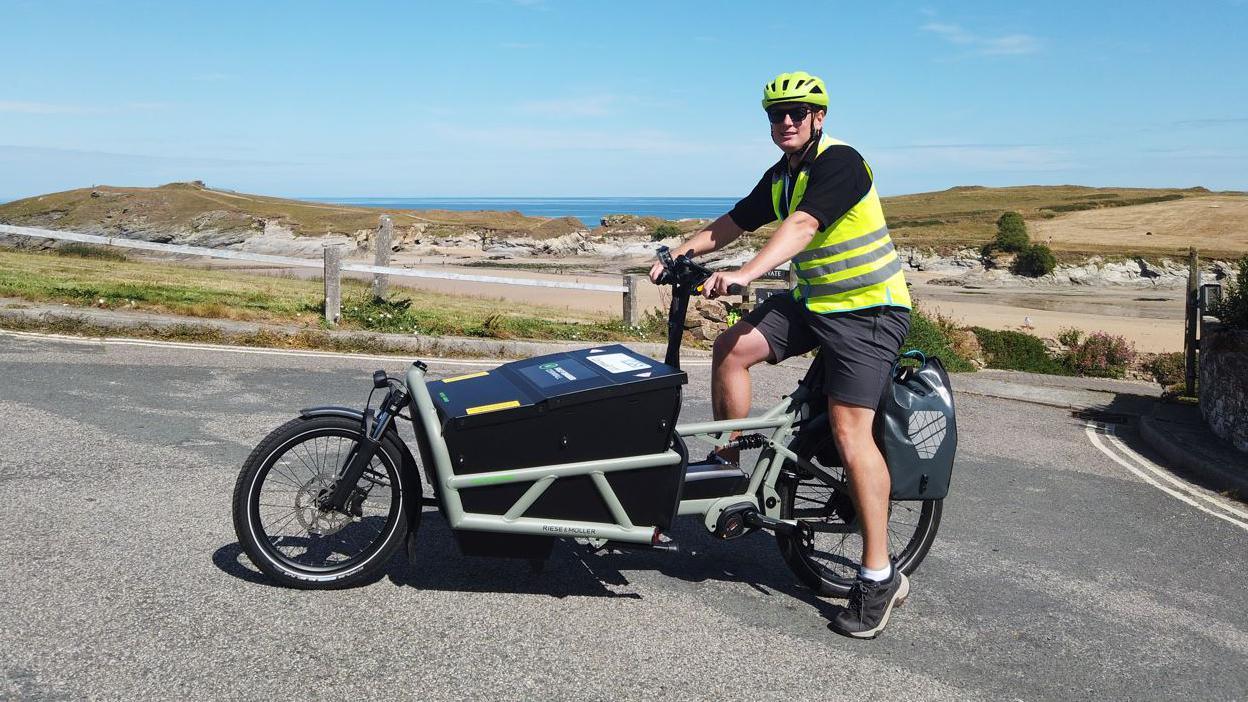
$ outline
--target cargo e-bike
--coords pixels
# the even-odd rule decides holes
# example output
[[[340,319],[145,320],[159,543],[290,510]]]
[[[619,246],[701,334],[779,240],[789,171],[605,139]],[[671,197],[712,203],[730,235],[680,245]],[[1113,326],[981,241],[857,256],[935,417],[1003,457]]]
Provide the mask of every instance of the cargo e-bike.
[[[543,356],[459,376],[429,381],[425,362],[415,361],[401,380],[375,371],[372,389],[386,392],[379,406],[362,409],[328,406],[306,409],[263,439],[244,463],[233,493],[233,518],[239,541],[252,563],[279,584],[300,588],[342,588],[376,579],[405,539],[409,556],[426,505],[437,505],[465,554],[525,558],[542,563],[556,539],[572,539],[589,548],[624,546],[680,551],[665,534],[677,516],[696,517],[717,538],[734,539],[759,530],[773,531],[787,565],[819,595],[847,594],[857,572],[861,546],[860,525],[830,431],[818,358],[794,391],[758,417],[677,424],[685,375],[678,355],[689,301],[711,272],[688,258],[659,250],[665,269],[660,283],[672,285],[666,359],[662,364],[618,344]],[[909,493],[890,501],[888,544],[897,567],[910,574],[922,562],[937,533],[949,475],[937,469],[910,482]],[[696,439],[715,447],[733,447],[757,456],[747,471],[711,455],[692,462],[687,442]],[[951,466],[956,434],[951,415],[941,423],[939,448],[932,451],[932,421],[921,422],[919,441]],[[924,378],[916,371],[908,381],[922,396],[948,394],[947,376]],[[396,419],[412,421],[417,447],[415,456],[397,432]],[[431,487],[432,497],[423,496],[422,475]],[[902,407],[913,430],[915,411]]]

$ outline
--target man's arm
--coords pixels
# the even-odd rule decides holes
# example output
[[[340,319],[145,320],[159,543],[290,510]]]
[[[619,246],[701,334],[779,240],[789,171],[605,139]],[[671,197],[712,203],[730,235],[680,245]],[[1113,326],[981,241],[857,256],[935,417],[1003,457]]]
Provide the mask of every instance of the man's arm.
[[[717,297],[728,293],[728,287],[733,284],[747,285],[780,264],[790,259],[804,249],[819,229],[819,223],[814,217],[804,211],[798,210],[784,220],[762,249],[739,270],[714,273],[705,283],[704,294],[708,297]]]
[[[686,253],[692,257],[701,255],[721,249],[737,239],[744,231],[729,215],[725,214],[672,250],[671,255],[675,257]],[[657,262],[652,265],[649,275],[651,282],[656,282],[663,269],[662,262]]]
[[[687,254],[692,257],[707,254],[721,249],[734,241],[745,231],[738,226],[728,214],[724,214],[699,232],[671,251],[673,256]]]

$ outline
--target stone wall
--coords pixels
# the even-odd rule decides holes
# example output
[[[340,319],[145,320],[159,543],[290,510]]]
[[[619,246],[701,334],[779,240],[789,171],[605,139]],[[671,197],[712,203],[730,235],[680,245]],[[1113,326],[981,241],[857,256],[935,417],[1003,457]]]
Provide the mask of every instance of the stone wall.
[[[1208,331],[1201,341],[1199,391],[1202,414],[1214,433],[1230,442],[1242,451],[1248,452],[1248,331],[1223,329],[1216,331]]]

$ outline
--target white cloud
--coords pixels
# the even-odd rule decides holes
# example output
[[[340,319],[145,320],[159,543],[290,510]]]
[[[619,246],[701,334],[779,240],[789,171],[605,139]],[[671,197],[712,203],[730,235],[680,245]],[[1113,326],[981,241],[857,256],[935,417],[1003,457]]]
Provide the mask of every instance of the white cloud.
[[[944,143],[935,142],[869,149],[868,157],[879,163],[882,168],[913,173],[942,172],[1042,172],[1080,168],[1069,150],[1057,147],[1032,144]],[[878,152],[877,156],[871,157],[870,152]]]
[[[985,36],[969,31],[957,24],[933,21],[922,25],[920,29],[938,36],[950,43],[970,49],[973,53],[981,55],[1022,55],[1038,52],[1041,46],[1040,40],[1032,35],[1017,33],[998,36]]]
[[[49,103],[28,101],[12,101],[0,100],[0,113],[51,115],[93,115],[122,112],[139,112],[165,109],[168,105],[164,103],[152,102],[133,102],[110,106],[97,106]]]
[[[84,106],[23,101],[0,101],[0,112],[26,114],[90,114],[99,110],[90,108]]]
[[[618,97],[611,95],[590,96],[528,101],[522,102],[514,106],[514,111],[523,114],[544,117],[599,117],[608,115],[612,105],[618,102]]]

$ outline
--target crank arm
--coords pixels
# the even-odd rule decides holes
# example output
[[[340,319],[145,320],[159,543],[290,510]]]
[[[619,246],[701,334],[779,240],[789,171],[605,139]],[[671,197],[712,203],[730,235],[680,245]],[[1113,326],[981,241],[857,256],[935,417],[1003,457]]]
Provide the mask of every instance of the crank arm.
[[[800,534],[802,527],[796,522],[774,519],[756,511],[752,510],[744,514],[744,520],[747,525],[772,531],[783,536],[794,537]]]

